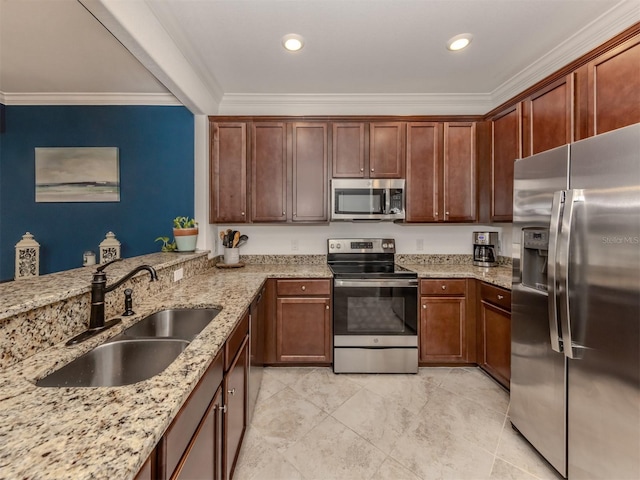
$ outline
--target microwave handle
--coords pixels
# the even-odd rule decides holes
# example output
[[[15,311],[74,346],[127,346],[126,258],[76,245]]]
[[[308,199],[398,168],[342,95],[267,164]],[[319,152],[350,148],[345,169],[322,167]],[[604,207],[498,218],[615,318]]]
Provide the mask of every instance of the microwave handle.
[[[389,191],[386,187],[385,189],[383,189],[384,214],[389,214],[391,208],[390,206],[391,196]]]

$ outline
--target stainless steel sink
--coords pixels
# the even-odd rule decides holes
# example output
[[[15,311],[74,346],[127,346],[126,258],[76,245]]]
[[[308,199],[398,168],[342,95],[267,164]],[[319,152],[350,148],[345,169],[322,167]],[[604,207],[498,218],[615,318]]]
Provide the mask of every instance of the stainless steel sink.
[[[148,379],[162,372],[172,363],[189,344],[187,340],[162,338],[131,338],[127,339],[120,337],[120,339],[108,342],[97,347],[35,383],[42,387],[85,387],[118,386],[131,384]]]
[[[193,309],[170,309],[157,312],[144,318],[134,325],[126,329],[123,333],[125,337],[166,337],[177,338],[190,341],[194,339],[213,319],[220,311],[220,309],[212,308],[197,308]]]

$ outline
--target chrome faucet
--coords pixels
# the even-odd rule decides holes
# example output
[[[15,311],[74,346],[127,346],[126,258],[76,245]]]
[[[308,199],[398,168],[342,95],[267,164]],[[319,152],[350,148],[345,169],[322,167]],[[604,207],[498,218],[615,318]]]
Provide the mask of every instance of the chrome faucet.
[[[154,268],[148,265],[142,265],[138,266],[115,283],[107,287],[107,281],[105,268],[122,259],[117,259],[99,266],[94,273],[91,285],[91,307],[89,325],[89,329],[78,335],[67,342],[67,346],[79,343],[119,323],[122,319],[116,318],[105,323],[105,294],[114,290],[137,273],[143,270],[149,271],[150,277],[150,281],[158,281],[157,273]]]

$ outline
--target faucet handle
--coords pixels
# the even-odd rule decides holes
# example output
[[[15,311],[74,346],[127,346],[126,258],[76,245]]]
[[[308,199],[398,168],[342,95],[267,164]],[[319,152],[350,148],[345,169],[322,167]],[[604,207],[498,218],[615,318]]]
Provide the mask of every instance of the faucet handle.
[[[97,267],[96,272],[102,272],[105,268],[114,263],[123,260],[120,258],[118,258],[101,265]]]
[[[133,290],[131,289],[125,289],[124,293],[125,297],[125,312],[121,315],[126,316],[130,316],[135,314],[135,313],[132,308],[132,296]]]

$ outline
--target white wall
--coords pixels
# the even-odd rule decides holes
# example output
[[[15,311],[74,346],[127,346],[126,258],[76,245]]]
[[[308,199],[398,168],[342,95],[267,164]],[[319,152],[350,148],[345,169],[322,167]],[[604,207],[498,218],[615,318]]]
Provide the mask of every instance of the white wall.
[[[249,236],[249,240],[241,250],[241,254],[327,254],[327,238],[337,238],[382,237],[395,239],[397,253],[410,254],[472,254],[472,231],[499,231],[502,244],[501,255],[511,256],[511,224],[497,226],[475,225],[415,225],[407,226],[384,222],[374,223],[333,222],[328,225],[218,225],[214,240],[215,244],[209,243],[207,248],[214,252],[222,252],[222,245],[217,232],[231,228]]]

